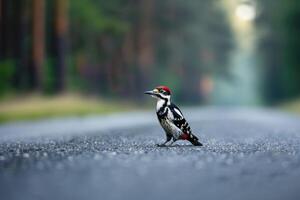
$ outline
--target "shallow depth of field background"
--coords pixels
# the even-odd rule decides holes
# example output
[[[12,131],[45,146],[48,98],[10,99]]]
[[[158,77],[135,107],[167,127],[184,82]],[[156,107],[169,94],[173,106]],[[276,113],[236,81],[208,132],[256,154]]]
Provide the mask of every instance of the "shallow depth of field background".
[[[67,0],[0,0],[0,122],[57,116],[76,115],[84,115],[92,113],[108,113],[148,108],[154,103],[142,93],[158,85],[167,85],[172,89],[174,102],[181,105],[246,106],[269,106],[300,112],[300,68],[299,64],[300,48],[300,1],[296,0],[185,0]]]

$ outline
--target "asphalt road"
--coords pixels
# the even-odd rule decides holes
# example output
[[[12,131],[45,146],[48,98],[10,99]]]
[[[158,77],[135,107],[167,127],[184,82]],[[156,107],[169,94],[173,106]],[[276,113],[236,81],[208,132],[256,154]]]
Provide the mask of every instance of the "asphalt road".
[[[155,118],[154,112],[139,112],[127,114],[112,115],[107,117],[92,116],[83,118],[65,118],[35,122],[23,122],[0,125],[0,199],[6,200],[15,199],[27,200],[88,199],[102,200],[119,199],[216,199],[244,200],[250,199],[275,200],[300,199],[300,118],[283,113],[267,110],[223,109],[210,108],[204,109],[193,108],[183,110],[195,133],[200,137],[203,147],[194,147],[185,142],[178,142],[174,147],[155,147],[155,144],[164,141],[164,135]]]

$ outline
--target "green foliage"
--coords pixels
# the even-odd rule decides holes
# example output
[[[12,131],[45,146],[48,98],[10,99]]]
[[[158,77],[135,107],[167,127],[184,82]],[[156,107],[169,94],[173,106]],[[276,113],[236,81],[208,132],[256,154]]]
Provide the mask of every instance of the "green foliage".
[[[128,25],[125,21],[118,18],[112,14],[104,11],[105,8],[101,5],[101,1],[89,0],[84,1],[80,0],[72,0],[71,5],[70,3],[71,9],[70,8],[71,16],[71,21],[75,27],[74,26],[74,30],[85,32],[93,31],[94,33],[99,34],[107,31],[111,33],[122,33],[128,29]],[[118,4],[113,5],[118,7]],[[78,27],[75,25],[81,25]],[[114,0],[110,2],[115,2]]]
[[[54,65],[55,63],[53,58],[48,58],[45,62],[44,66],[43,75],[44,79],[43,80],[43,89],[46,94],[53,94],[55,91],[55,78]]]
[[[220,73],[220,69],[215,66],[222,66],[222,72],[226,70],[226,62],[234,40],[223,9],[217,1],[205,0],[198,1],[192,0],[183,1],[177,0],[68,0],[69,6],[51,0],[47,0],[43,13],[45,26],[45,35],[38,35],[46,40],[46,44],[44,57],[43,78],[32,65],[32,48],[44,48],[43,45],[34,45],[31,34],[34,23],[33,6],[37,1],[30,1],[33,5],[26,6],[17,1],[8,1],[12,4],[20,6],[22,12],[13,14],[12,18],[17,21],[22,21],[22,28],[16,23],[11,25],[14,30],[22,30],[26,36],[26,46],[22,36],[18,42],[10,41],[10,52],[14,46],[20,47],[20,51],[15,51],[14,60],[20,56],[24,66],[17,75],[26,76],[22,83],[28,84],[30,89],[42,90],[46,93],[56,93],[64,86],[56,87],[57,84],[68,82],[68,89],[76,90],[86,93],[94,93],[108,96],[141,99],[141,91],[158,84],[165,84],[175,89],[176,94],[188,97],[185,93],[199,93],[199,79],[203,73]],[[199,101],[198,95],[192,95],[183,101]],[[58,14],[59,7],[65,11],[68,6],[69,11],[68,16]],[[67,69],[59,69],[67,58],[70,58]],[[182,85],[192,85],[188,90]],[[43,80],[43,89],[38,80]],[[3,79],[7,83],[9,78]],[[63,30],[58,29],[58,24]],[[66,82],[61,79],[68,79]],[[7,19],[9,24],[11,19]]]
[[[300,62],[299,64],[300,46],[300,2],[296,0],[273,1],[268,0],[261,2],[262,10],[262,14],[258,20],[258,24],[262,29],[266,31],[260,42],[260,50],[263,60],[264,60],[266,81],[265,88],[266,99],[270,102],[274,102],[275,103],[279,101],[296,97],[300,94]]]
[[[0,62],[0,95],[2,95],[9,90],[13,88],[12,87],[13,76],[15,72],[15,62],[12,60],[5,60]]]
[[[234,41],[231,29],[223,8],[217,2],[208,0],[198,1],[189,0],[185,1],[177,0],[167,0],[165,1],[157,1],[157,13],[155,19],[160,36],[157,40],[156,53],[158,65],[155,69],[155,81],[163,83],[177,89],[175,98],[180,101],[189,102],[199,102],[200,98],[199,92],[200,78],[208,74],[218,74],[222,76],[226,75],[228,57],[234,45]],[[185,85],[191,86],[187,89]]]

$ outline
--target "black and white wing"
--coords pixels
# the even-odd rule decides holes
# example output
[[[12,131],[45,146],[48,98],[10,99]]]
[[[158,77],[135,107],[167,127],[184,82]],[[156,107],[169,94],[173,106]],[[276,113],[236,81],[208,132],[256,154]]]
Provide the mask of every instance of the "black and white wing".
[[[192,134],[191,128],[190,127],[179,108],[174,104],[171,104],[169,107],[170,111],[171,111],[168,115],[168,117],[175,125],[177,127],[183,132],[181,133],[190,134],[188,135]]]
[[[193,134],[190,127],[188,123],[185,119],[182,113],[178,107],[176,105],[172,104],[169,107],[170,112],[168,112],[168,116],[167,117],[178,130],[180,130],[181,134],[180,136],[176,138],[177,140],[177,138],[185,140],[187,140],[196,146],[202,146],[202,144],[197,140],[199,140],[198,137]]]

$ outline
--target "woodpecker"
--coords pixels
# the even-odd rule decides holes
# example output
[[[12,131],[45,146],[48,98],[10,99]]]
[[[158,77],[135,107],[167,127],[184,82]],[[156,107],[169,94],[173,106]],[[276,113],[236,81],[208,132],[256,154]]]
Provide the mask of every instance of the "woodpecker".
[[[171,90],[166,86],[159,86],[151,91],[146,91],[145,93],[157,99],[156,112],[160,124],[164,130],[166,135],[166,141],[161,144],[157,144],[157,146],[166,146],[169,141],[171,141],[170,146],[178,140],[187,140],[196,146],[203,146],[198,140],[200,140],[193,134],[191,129],[188,123],[185,119],[182,113],[178,107],[170,101],[171,95]],[[173,141],[170,140],[173,139]]]

